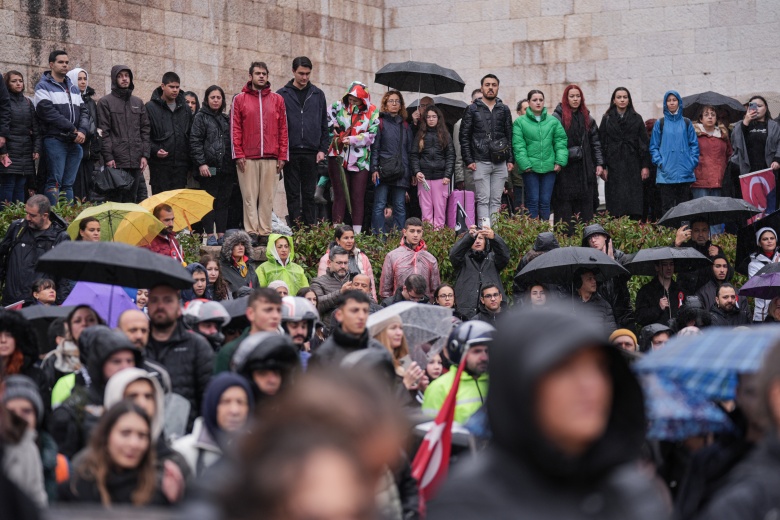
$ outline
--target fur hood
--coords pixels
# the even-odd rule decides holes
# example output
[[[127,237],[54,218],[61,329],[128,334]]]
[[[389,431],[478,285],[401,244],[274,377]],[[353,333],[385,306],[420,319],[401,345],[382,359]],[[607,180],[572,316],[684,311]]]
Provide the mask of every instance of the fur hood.
[[[220,259],[226,263],[230,263],[232,250],[236,245],[243,244],[245,248],[245,255],[250,259],[252,258],[253,250],[251,243],[251,239],[246,232],[237,230],[232,232],[229,234],[225,233],[224,242],[220,254]]]

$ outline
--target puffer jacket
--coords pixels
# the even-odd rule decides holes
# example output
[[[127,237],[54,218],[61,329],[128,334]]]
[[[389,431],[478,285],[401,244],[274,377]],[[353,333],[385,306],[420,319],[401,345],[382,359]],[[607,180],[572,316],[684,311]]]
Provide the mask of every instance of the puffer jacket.
[[[482,100],[478,100],[468,106],[463,116],[459,136],[463,161],[467,165],[477,162],[491,162],[488,144],[488,132],[494,141],[505,137],[510,144],[512,140],[512,117],[510,108],[503,103],[500,99],[496,98],[496,102],[492,111],[484,104]],[[508,163],[515,163],[515,158],[510,145]]]
[[[10,93],[10,119],[9,134],[7,138],[6,145],[0,148],[0,154],[8,154],[12,164],[8,167],[0,165],[0,175],[10,174],[15,175],[35,175],[35,165],[33,159],[33,153],[40,153],[41,149],[42,138],[39,128],[38,121],[32,101],[22,94]]]
[[[473,316],[477,311],[479,304],[479,295],[483,286],[490,284],[496,284],[501,292],[503,300],[507,299],[501,280],[500,272],[509,265],[510,255],[509,247],[499,235],[495,234],[493,239],[487,241],[485,250],[481,252],[471,251],[476,238],[467,232],[463,237],[456,242],[450,250],[449,255],[455,274],[455,293],[458,312],[467,317]]]
[[[697,137],[692,123],[683,116],[684,105],[681,97],[678,92],[671,90],[664,94],[663,104],[664,117],[656,121],[653,128],[649,148],[653,164],[657,166],[656,184],[693,183],[696,179],[694,172],[699,160],[699,146]],[[667,107],[667,99],[669,95],[674,95],[679,101],[679,107],[676,113],[672,114]],[[661,120],[665,122],[661,133]]]
[[[387,254],[383,264],[380,283],[380,297],[385,298],[393,295],[397,289],[401,288],[407,277],[412,274],[421,274],[427,281],[427,297],[432,298],[433,292],[440,284],[440,274],[437,260],[427,249],[422,239],[415,249],[410,248],[402,237],[399,247]]]
[[[49,425],[49,431],[59,447],[60,452],[70,459],[87,444],[92,430],[102,416],[105,388],[108,381],[103,374],[103,367],[109,357],[117,352],[126,350],[132,352],[135,358],[135,367],[141,367],[143,360],[141,351],[120,332],[114,331],[103,325],[95,325],[84,330],[79,339],[80,356],[86,369],[84,380],[89,386],[78,384],[72,389],[71,394],[62,404],[53,411]]]
[[[602,330],[589,321],[558,311],[529,311],[515,314],[502,327],[492,345],[489,364],[490,396],[486,403],[488,422],[493,435],[491,444],[485,451],[455,467],[428,507],[428,520],[457,519],[461,520],[534,518],[618,520],[628,517],[637,520],[662,520],[669,516],[651,472],[644,471],[638,463],[646,428],[642,390],[621,353],[605,342]],[[613,394],[607,427],[581,456],[570,456],[557,447],[540,426],[537,411],[539,381],[562,363],[593,345],[598,345],[606,358],[611,386],[621,390]]]
[[[437,132],[435,128],[428,128],[423,137],[424,145],[422,150],[420,150],[420,143],[415,141],[412,145],[411,154],[411,163],[412,173],[422,172],[427,180],[431,180],[452,179],[454,174],[455,152],[453,141],[450,137],[447,145],[443,149],[439,141]]]
[[[397,187],[409,188],[412,173],[410,154],[414,137],[410,125],[399,116],[393,116],[382,111],[379,115],[379,122],[377,132],[371,147],[370,166],[370,173],[379,171],[379,159],[397,157],[399,153],[399,145],[401,145],[401,156],[405,170],[403,176],[394,182],[385,184]]]
[[[204,104],[194,118],[190,136],[190,145],[191,155],[195,168],[204,165],[217,168],[217,176],[235,176],[236,172],[235,162],[232,158],[231,146],[230,121],[228,116],[223,112],[216,112]]]
[[[718,326],[733,327],[752,324],[752,314],[749,307],[737,306],[732,312],[728,312],[714,304],[709,309],[710,316],[712,320],[712,326]]]
[[[44,72],[35,88],[34,103],[41,127],[42,134],[47,137],[55,137],[66,141],[66,134],[78,130],[86,136],[89,131],[89,115],[84,106],[83,100],[77,88],[66,75],[62,84],[52,78],[50,71]]]
[[[249,81],[243,88],[241,93],[235,96],[232,103],[231,114],[232,155],[234,159],[270,159],[289,160],[287,116],[285,102],[283,97],[273,92],[269,82],[261,91],[253,90],[252,85]]]
[[[762,253],[758,252],[752,253],[749,258],[750,262],[748,266],[748,276],[751,278],[762,268],[769,264],[780,261],[780,251],[776,251],[771,259]],[[767,316],[769,308],[770,300],[754,298],[754,311],[753,320],[757,322],[762,322]]]
[[[221,276],[227,284],[229,293],[235,298],[239,290],[243,287],[258,288],[259,284],[254,263],[250,260],[253,252],[249,235],[243,231],[237,231],[230,234],[226,234],[219,258]],[[245,249],[245,260],[247,267],[246,277],[242,277],[237,266],[231,257],[232,249],[239,244],[243,244]]]
[[[187,431],[191,430],[194,421],[201,409],[201,402],[206,386],[212,376],[214,352],[210,345],[202,336],[187,329],[180,319],[171,337],[166,342],[159,342],[150,334],[149,343],[145,351],[148,358],[161,364],[168,370],[171,380],[173,392],[187,399],[191,405]]]
[[[320,314],[320,320],[325,324],[329,324],[331,315],[335,308],[340,295],[340,290],[343,285],[351,280],[353,276],[349,271],[344,279],[339,279],[336,274],[327,269],[325,274],[317,277],[312,280],[310,286],[317,296],[318,300],[318,310]]]
[[[188,168],[190,164],[190,152],[189,148],[190,134],[193,116],[185,101],[185,97],[182,90],[177,97],[175,110],[172,112],[162,97],[162,88],[158,87],[152,94],[150,101],[146,103],[146,110],[150,124],[150,151],[149,162],[150,168],[163,171],[167,168],[176,169]],[[169,153],[165,158],[159,158],[156,153],[162,149]]]
[[[28,299],[31,294],[32,285],[35,281],[44,277],[50,278],[57,282],[57,297],[59,303],[65,299],[69,290],[69,282],[59,278],[36,271],[36,266],[39,258],[61,242],[70,240],[66,230],[58,221],[52,220],[48,229],[39,233],[31,230],[23,218],[12,223],[0,245],[0,278],[6,281],[3,291],[2,304],[7,305]]]
[[[364,274],[370,277],[371,281],[371,290],[373,299],[376,300],[376,286],[372,266],[368,256],[355,246],[350,253],[349,258],[349,271],[353,277],[358,274]],[[321,276],[326,274],[328,265],[330,249],[337,244],[333,241],[329,246],[326,252],[320,259],[318,266],[317,276]]]
[[[544,174],[553,171],[555,164],[565,168],[568,162],[568,139],[564,129],[559,120],[549,115],[544,107],[538,122],[529,107],[523,116],[517,118],[513,124],[513,134],[512,142],[518,166],[518,174],[530,170],[535,173]]]
[[[256,270],[259,285],[264,288],[273,281],[278,280],[284,281],[288,286],[290,295],[296,295],[298,290],[309,285],[309,282],[302,267],[298,264],[294,263],[294,250],[293,237],[288,235],[272,234],[269,237],[266,253],[267,261],[259,265]],[[276,241],[281,238],[285,238],[290,246],[290,252],[286,263],[282,264],[276,248]]]
[[[593,322],[602,326],[606,338],[617,329],[612,306],[596,291],[587,302],[577,299],[574,305],[575,311]]]
[[[140,98],[132,95],[134,88],[132,71],[126,65],[117,65],[112,67],[111,92],[97,101],[99,131],[100,129],[102,144],[101,150],[104,162],[115,161],[117,167],[130,169],[139,168],[142,156],[150,160],[151,149],[150,138],[151,126],[146,106]],[[116,80],[117,75],[124,70],[129,72],[131,80],[129,89],[120,89]]]
[[[340,324],[334,327],[331,334],[319,348],[315,352],[310,359],[308,366],[312,369],[315,367],[337,367],[347,355],[353,352],[364,349],[375,349],[386,355],[388,350],[378,341],[370,337],[369,330],[367,327],[359,337],[343,331]]]

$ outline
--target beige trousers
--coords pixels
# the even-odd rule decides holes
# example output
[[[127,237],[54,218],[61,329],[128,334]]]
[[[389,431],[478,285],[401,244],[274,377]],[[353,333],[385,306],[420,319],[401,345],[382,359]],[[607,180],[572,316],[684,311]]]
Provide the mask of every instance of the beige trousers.
[[[263,236],[268,236],[272,231],[272,220],[273,202],[279,178],[276,159],[258,159],[254,160],[246,159],[244,172],[238,171],[238,179],[243,201],[244,213],[244,227],[246,232]]]

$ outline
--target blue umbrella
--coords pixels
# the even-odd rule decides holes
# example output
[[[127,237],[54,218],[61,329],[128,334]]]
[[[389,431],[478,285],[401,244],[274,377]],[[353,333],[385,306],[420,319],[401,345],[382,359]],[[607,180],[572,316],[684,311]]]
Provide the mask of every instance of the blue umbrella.
[[[733,430],[733,424],[724,411],[713,403],[688,392],[678,384],[653,373],[641,374],[639,378],[644,391],[647,416],[649,423],[647,438],[657,440],[678,441],[704,434],[725,432]]]
[[[65,306],[88,305],[112,328],[116,327],[120,315],[126,310],[138,309],[135,304],[122,287],[82,281],[77,283],[63,304]]]
[[[655,372],[666,379],[677,382],[686,389],[687,393],[709,399],[731,400],[735,397],[738,374],[755,373],[760,370],[764,356],[780,339],[780,325],[768,325],[740,330],[715,327],[704,330],[701,334],[693,336],[674,337],[662,349],[650,352],[632,366],[639,373]]]

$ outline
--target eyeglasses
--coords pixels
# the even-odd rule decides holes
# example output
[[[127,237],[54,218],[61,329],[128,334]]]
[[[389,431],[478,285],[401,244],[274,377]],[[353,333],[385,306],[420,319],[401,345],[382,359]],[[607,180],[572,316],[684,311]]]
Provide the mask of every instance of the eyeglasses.
[[[438,295],[438,297],[439,299],[452,300],[454,299],[454,294],[442,294],[444,293]]]
[[[413,301],[418,302],[424,299],[426,295],[417,295],[407,291],[407,294],[410,301]]]
[[[385,102],[388,104],[393,105],[401,104],[401,101],[396,99],[389,99]]]
[[[492,293],[494,294],[483,295],[483,298],[488,299],[497,299],[501,297],[500,293]]]

